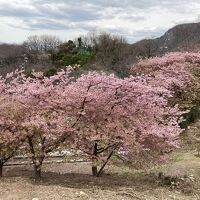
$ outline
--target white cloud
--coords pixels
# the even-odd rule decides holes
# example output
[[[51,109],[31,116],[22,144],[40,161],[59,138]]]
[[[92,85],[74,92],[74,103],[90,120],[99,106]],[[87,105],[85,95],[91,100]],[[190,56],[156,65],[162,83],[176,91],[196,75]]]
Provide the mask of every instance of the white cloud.
[[[0,41],[11,42],[22,42],[28,35],[49,33],[57,35],[64,39],[69,39],[72,37],[76,37],[89,31],[102,30],[108,31],[114,33],[120,34],[127,37],[131,41],[136,41],[143,38],[162,35],[167,29],[181,22],[196,22],[199,15],[200,4],[200,0],[191,0],[188,4],[188,0],[142,0],[138,1],[128,0],[114,0],[110,1],[106,0],[0,0],[0,22],[1,28]]]

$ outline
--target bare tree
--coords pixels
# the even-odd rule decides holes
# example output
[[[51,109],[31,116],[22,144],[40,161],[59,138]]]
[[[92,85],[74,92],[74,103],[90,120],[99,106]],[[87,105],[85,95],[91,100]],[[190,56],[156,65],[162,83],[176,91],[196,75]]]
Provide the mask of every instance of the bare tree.
[[[24,62],[26,55],[26,50],[23,45],[9,44],[1,44],[0,47],[0,75],[5,75],[5,74],[14,70],[19,67],[20,64],[24,63]]]
[[[97,33],[93,32],[85,36],[81,36],[81,38],[82,46],[88,49],[91,49],[96,55],[94,63],[93,67],[94,66],[95,66],[97,70],[105,70],[109,72],[113,72],[119,76],[123,77],[128,75],[129,71],[129,67],[127,61],[127,55],[130,55],[130,52],[129,45],[126,40],[122,37],[117,35],[113,35],[105,32],[99,32],[101,33],[95,32]]]
[[[35,35],[33,36],[29,36],[25,42],[24,43],[24,47],[25,45],[26,49],[32,53],[39,53],[41,50],[41,42],[39,38],[39,36]]]
[[[51,52],[55,51],[60,44],[61,44],[61,40],[58,37],[49,35],[41,35],[39,36],[35,35],[33,36],[29,36],[25,42],[24,41],[24,46],[32,53],[44,53]]]
[[[135,52],[137,57],[148,58],[155,56],[157,53],[158,48],[158,44],[156,43],[156,39],[146,39],[142,40],[134,44]]]
[[[51,52],[55,51],[60,44],[61,44],[61,40],[58,37],[54,36],[47,35],[44,35],[40,36],[41,45],[42,49],[42,51],[47,52]]]

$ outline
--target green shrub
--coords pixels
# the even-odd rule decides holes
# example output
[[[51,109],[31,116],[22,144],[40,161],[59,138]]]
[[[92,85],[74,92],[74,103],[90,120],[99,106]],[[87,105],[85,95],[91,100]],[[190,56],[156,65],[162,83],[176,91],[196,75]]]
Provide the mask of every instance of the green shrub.
[[[68,65],[73,65],[77,64],[81,66],[83,66],[89,62],[94,56],[94,54],[90,53],[92,54],[83,54],[77,53],[79,54],[71,55],[66,55],[63,57],[61,62],[65,65],[67,66]]]
[[[57,73],[57,69],[53,67],[51,68],[50,68],[46,70],[45,69],[44,76],[49,77],[55,75]]]
[[[73,65],[77,64],[81,66],[81,67],[85,65],[86,64],[90,63],[91,60],[95,57],[95,53],[87,51],[88,52],[84,52],[80,51],[81,52],[73,53],[75,54],[69,53],[67,54],[58,52],[58,53],[52,55],[51,58],[52,62],[58,64],[60,66],[64,66]]]

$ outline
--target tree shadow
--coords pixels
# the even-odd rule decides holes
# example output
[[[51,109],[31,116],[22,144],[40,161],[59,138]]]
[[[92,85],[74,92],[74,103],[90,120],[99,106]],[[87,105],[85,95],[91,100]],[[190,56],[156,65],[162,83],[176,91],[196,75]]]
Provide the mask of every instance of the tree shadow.
[[[132,173],[128,173],[120,174],[114,173],[110,174],[106,173],[99,177],[94,177],[90,174],[76,173],[63,173],[61,174],[57,172],[46,171],[42,172],[42,178],[38,180],[34,179],[32,167],[30,166],[19,166],[12,169],[6,171],[4,177],[22,177],[26,178],[34,185],[42,185],[47,186],[54,185],[68,188],[87,189],[92,189],[111,190],[115,190],[126,187],[127,188],[133,189],[137,191],[146,191],[158,187],[158,177],[154,174]]]

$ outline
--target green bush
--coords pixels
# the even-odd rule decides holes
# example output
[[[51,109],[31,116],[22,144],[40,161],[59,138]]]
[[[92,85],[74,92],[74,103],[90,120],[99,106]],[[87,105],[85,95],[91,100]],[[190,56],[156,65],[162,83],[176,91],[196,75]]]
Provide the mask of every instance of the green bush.
[[[53,67],[51,68],[50,68],[46,70],[45,69],[44,76],[49,77],[55,75],[57,73],[57,69]]]
[[[95,57],[95,53],[87,51],[81,51],[79,52],[71,53],[67,53],[59,52],[51,55],[51,59],[53,63],[57,64],[59,66],[64,66],[73,65],[77,64],[81,66],[81,67],[85,65],[86,64],[90,63],[91,60]]]
[[[71,55],[67,55],[63,56],[62,60],[61,61],[62,64],[67,66],[68,65],[73,65],[77,64],[81,66],[83,66],[89,62],[90,62],[90,61],[94,56],[94,54],[90,53],[92,54],[83,54],[77,53],[79,54]]]

